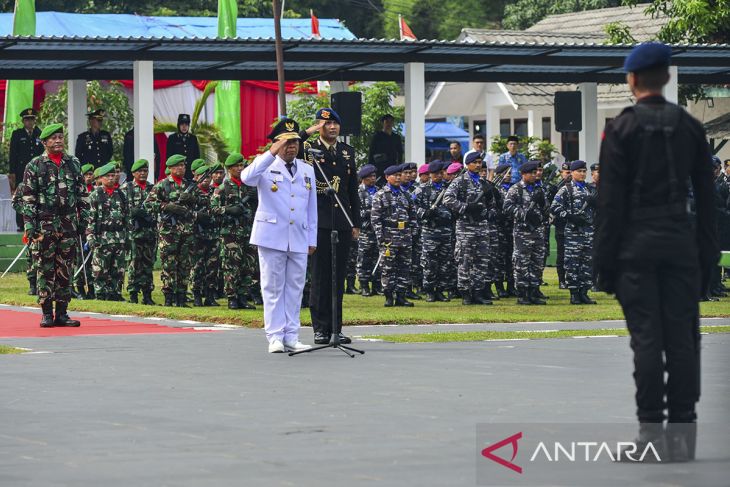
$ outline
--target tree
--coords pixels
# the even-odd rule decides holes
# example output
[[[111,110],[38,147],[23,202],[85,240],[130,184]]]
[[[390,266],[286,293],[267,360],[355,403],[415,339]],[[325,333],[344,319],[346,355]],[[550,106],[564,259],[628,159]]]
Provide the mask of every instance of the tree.
[[[559,14],[619,6],[622,4],[621,0],[517,0],[516,2],[505,6],[504,11],[504,18],[501,25],[506,29],[521,30],[527,29],[549,15]]]
[[[668,23],[662,27],[657,36],[658,40],[668,43],[730,43],[730,3],[726,0],[653,0],[644,13],[653,17],[660,15],[668,17]],[[634,0],[624,0],[625,5],[636,6],[638,2]]]

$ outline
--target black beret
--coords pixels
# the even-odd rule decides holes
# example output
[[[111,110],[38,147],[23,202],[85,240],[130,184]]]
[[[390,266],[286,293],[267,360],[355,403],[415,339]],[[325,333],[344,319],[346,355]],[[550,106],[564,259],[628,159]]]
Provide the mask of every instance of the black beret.
[[[586,164],[584,161],[580,160],[575,160],[570,163],[570,170],[573,171],[580,169],[586,169]]]
[[[475,151],[472,151],[467,154],[464,159],[464,164],[469,164],[479,159],[484,159],[484,153]]]
[[[561,164],[561,170],[570,170],[570,162],[568,161],[566,161]]]
[[[377,170],[375,166],[370,164],[365,164],[358,172],[358,178],[363,179],[376,172]]]
[[[401,170],[405,171],[406,170],[417,170],[418,165],[414,162],[406,162],[401,165],[402,166]]]
[[[428,166],[428,169],[430,173],[439,172],[444,169],[443,162],[444,161],[439,160],[435,160],[431,162],[430,162]]]
[[[507,163],[502,163],[497,166],[495,170],[495,173],[500,174],[507,170],[511,168],[511,164]]]
[[[598,163],[594,163],[590,165],[590,170],[593,171],[599,170],[599,165]]]
[[[402,165],[398,164],[399,165],[392,165],[386,168],[384,171],[385,176],[389,176],[394,174],[399,173],[402,171]]]
[[[539,165],[539,161],[536,161],[532,160],[525,163],[520,167],[520,173],[522,174],[529,173],[538,169]]]

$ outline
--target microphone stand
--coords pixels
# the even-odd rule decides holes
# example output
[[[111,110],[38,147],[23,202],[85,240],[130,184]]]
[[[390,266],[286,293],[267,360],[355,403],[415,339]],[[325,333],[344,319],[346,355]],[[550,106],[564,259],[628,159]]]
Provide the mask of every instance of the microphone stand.
[[[308,349],[289,353],[289,356],[313,352],[319,350],[331,348],[338,349],[352,358],[355,356],[352,352],[364,354],[364,351],[348,346],[341,344],[337,330],[339,325],[337,308],[338,296],[337,267],[337,244],[339,240],[338,232],[334,227],[336,202],[352,229],[354,224],[341,202],[335,190],[330,183],[320,164],[319,160],[323,155],[322,151],[314,149],[307,150],[328,187],[326,194],[330,198],[331,222],[330,240],[332,253],[331,256],[331,312],[332,316],[331,327],[331,336],[329,344],[312,347]]]

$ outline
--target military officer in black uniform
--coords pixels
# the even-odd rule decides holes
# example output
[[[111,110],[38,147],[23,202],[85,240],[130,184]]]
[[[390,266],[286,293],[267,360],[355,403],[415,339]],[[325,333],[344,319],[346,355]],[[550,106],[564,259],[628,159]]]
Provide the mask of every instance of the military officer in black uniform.
[[[357,172],[355,161],[355,151],[353,147],[337,140],[340,132],[341,120],[338,114],[330,108],[322,108],[316,114],[316,119],[324,121],[319,131],[319,138],[311,142],[304,142],[306,161],[313,165],[312,155],[306,150],[315,149],[323,152],[320,164],[329,182],[336,191],[343,208],[326,194],[327,186],[319,169],[315,166],[316,183],[318,206],[318,225],[317,250],[312,257],[311,272],[310,310],[315,344],[325,344],[330,342],[332,321],[331,288],[332,252],[330,238],[331,228],[338,230],[339,235],[336,253],[338,299],[337,304],[337,328],[335,332],[340,334],[340,343],[351,343],[350,338],[341,334],[342,316],[342,301],[347,270],[347,261],[351,242],[359,237],[360,217]],[[353,223],[352,228],[341,210],[346,211]],[[337,207],[332,211],[333,204]]]
[[[87,164],[91,164],[98,168],[106,164],[111,160],[113,153],[113,143],[111,134],[107,131],[101,129],[106,110],[98,109],[86,114],[89,122],[89,130],[78,135],[75,148],[75,155],[82,165]]]
[[[383,176],[385,168],[403,162],[404,152],[401,138],[398,134],[393,132],[395,120],[391,114],[386,114],[381,117],[382,130],[375,133],[372,139],[369,151],[368,158],[369,163],[375,166],[380,183],[385,184]]]
[[[133,178],[131,169],[134,163],[136,162],[134,154],[134,129],[130,129],[124,136],[123,155],[123,161],[125,173],[127,174],[127,180],[131,182]],[[156,139],[153,136],[154,163],[151,169],[154,182],[159,179],[160,161],[160,153],[158,144]]]
[[[32,108],[28,108],[19,113],[23,123],[23,127],[17,129],[12,132],[9,149],[9,163],[10,167],[9,178],[11,191],[15,191],[18,184],[22,181],[25,167],[30,160],[44,152],[44,148],[39,138],[41,131],[36,125],[37,111]],[[16,213],[16,222],[19,233],[23,231],[23,219],[21,213]]]
[[[699,298],[709,282],[709,275],[719,256],[710,151],[702,124],[680,107],[665,100],[661,89],[669,81],[670,47],[654,42],[636,46],[624,62],[628,85],[638,102],[606,125],[600,153],[601,180],[598,191],[597,231],[595,238],[595,263],[598,269],[599,288],[616,294],[625,315],[634,355],[637,413],[640,424],[637,451],[642,451],[650,441],[658,451],[662,461],[685,461],[694,459],[696,420],[695,406],[700,396]],[[693,223],[687,207],[688,191],[692,189],[697,209]],[[665,407],[668,411],[668,425],[664,430]]]
[[[177,132],[169,136],[167,143],[167,157],[178,154],[186,157],[186,166],[185,179],[191,180],[193,176],[191,166],[193,161],[200,158],[200,150],[197,138],[195,135],[189,132],[191,120],[189,114],[179,114],[177,125]]]

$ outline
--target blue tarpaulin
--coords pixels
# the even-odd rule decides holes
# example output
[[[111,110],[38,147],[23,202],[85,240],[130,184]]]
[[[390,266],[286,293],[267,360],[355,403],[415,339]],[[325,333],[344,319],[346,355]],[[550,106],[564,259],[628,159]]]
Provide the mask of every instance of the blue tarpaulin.
[[[460,143],[462,147],[462,152],[466,152],[469,148],[470,140],[468,132],[448,122],[425,122],[425,130],[426,148],[431,151],[448,151],[450,142],[456,141]],[[406,132],[406,125],[402,124],[404,135]]]
[[[36,12],[36,31],[38,36],[142,37],[193,38],[217,38],[217,17],[153,17],[128,14],[88,14],[53,12]],[[237,34],[239,38],[274,38],[273,18],[237,18]],[[282,38],[287,39],[311,39],[311,18],[299,19],[282,19]],[[355,35],[336,19],[318,19],[321,37],[327,39],[356,39]],[[1,13],[0,18],[0,36],[12,35],[13,13]]]

